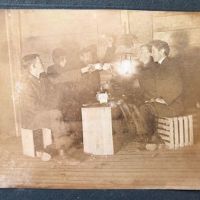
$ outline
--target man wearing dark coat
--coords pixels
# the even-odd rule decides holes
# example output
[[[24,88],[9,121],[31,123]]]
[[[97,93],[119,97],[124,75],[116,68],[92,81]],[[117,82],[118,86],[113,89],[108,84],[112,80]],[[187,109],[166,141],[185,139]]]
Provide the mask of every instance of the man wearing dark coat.
[[[145,44],[140,47],[140,50],[139,59],[141,63],[141,67],[139,75],[139,83],[141,92],[143,95],[143,104],[146,100],[147,101],[153,97],[156,96],[156,85],[155,75],[156,63],[154,62],[151,53],[152,55],[152,46],[149,44]]]
[[[166,42],[159,40],[155,40],[151,43],[152,47],[152,56],[156,66],[150,68],[149,75],[150,79],[145,83],[144,78],[140,81],[143,85],[144,91],[144,95],[146,98],[144,104],[140,108],[139,116],[141,125],[139,130],[136,131],[140,134],[150,137],[154,135],[155,131],[152,125],[154,125],[155,121],[155,117],[173,117],[177,116],[182,115],[184,111],[183,100],[182,101],[183,86],[180,72],[178,67],[174,61],[168,57],[170,50],[169,46]],[[149,88],[147,92],[145,92],[145,88]]]
[[[45,128],[51,129],[53,135],[54,141],[53,148],[57,151],[64,147],[69,148],[74,141],[68,136],[61,111],[58,108],[58,103],[57,98],[56,91],[51,83],[48,79],[46,75],[39,55],[37,54],[30,54],[23,57],[22,61],[23,69],[22,85],[22,89],[20,93],[21,119],[22,128],[27,129],[35,130]]]

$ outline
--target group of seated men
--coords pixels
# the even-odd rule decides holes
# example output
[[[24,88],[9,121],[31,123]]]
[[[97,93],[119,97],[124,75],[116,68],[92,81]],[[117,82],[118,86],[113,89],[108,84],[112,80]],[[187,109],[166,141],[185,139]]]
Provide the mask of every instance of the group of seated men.
[[[81,68],[84,67],[93,62],[90,49],[83,49],[80,53],[80,65],[78,69],[75,69],[77,78],[76,83],[68,80],[74,79],[74,77],[69,77],[70,72],[67,66],[66,52],[62,49],[58,48],[53,50],[52,57],[54,64],[47,68],[46,72],[39,54],[31,54],[25,55],[22,59],[22,66],[21,89],[20,93],[21,119],[22,128],[34,130],[44,128],[48,128],[52,131],[54,143],[44,151],[52,154],[62,152],[64,147],[65,151],[77,143],[81,143],[82,138],[81,131],[81,126],[79,122],[74,125],[69,123],[71,121],[81,121],[81,107],[83,103],[94,102],[99,86],[100,81],[99,78],[99,74],[95,72],[91,75],[81,75]]]
[[[65,52],[60,49],[56,49],[52,54],[54,65],[48,67],[47,72],[45,72],[42,62],[38,54],[32,54],[24,56],[22,60],[23,72],[21,98],[21,113],[22,127],[29,129],[48,128],[52,130],[54,140],[54,144],[53,148],[57,150],[63,147],[66,149],[71,147],[74,143],[74,135],[67,130],[66,119],[70,121],[70,116],[77,115],[75,119],[81,119],[81,104],[88,103],[94,101],[96,93],[99,89],[100,78],[98,72],[94,72],[88,75],[82,75],[79,69],[77,84],[63,84],[65,83],[63,74],[67,74],[66,67],[67,62]],[[172,117],[182,115],[186,112],[185,108],[187,107],[184,103],[184,90],[183,75],[180,60],[173,58],[169,58],[170,48],[166,42],[159,40],[155,40],[147,44],[141,46],[138,59],[140,63],[140,70],[137,77],[139,84],[139,93],[140,103],[133,108],[132,113],[136,129],[136,135],[140,138],[148,138],[149,141],[157,140],[155,133],[155,117]],[[83,67],[92,62],[90,51],[82,51],[80,57],[82,62],[81,66]],[[133,99],[135,103],[134,95],[132,96]],[[65,115],[69,116],[64,119]],[[76,107],[77,111],[73,111]]]

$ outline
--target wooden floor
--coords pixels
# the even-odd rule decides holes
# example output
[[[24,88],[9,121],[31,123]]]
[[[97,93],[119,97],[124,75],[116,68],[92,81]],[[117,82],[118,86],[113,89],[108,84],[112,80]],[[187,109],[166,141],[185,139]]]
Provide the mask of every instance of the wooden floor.
[[[71,151],[71,155],[79,161],[79,163],[75,163],[66,159],[55,158],[48,162],[44,162],[37,158],[30,158],[22,155],[20,138],[1,138],[0,157],[0,187],[25,188],[165,188],[194,189],[200,189],[200,145],[196,145],[178,150],[174,151],[166,150],[158,150],[153,152],[145,151],[139,151],[136,147],[138,144],[131,142],[123,146],[114,156],[92,156],[83,154],[82,149],[77,150],[75,149]]]

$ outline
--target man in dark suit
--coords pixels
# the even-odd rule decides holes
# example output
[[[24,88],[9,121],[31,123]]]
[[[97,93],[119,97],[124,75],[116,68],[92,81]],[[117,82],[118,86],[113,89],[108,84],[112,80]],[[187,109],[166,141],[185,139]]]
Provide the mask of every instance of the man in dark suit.
[[[155,83],[156,85],[155,74],[156,64],[153,60],[152,55],[152,46],[149,44],[145,44],[140,47],[139,59],[141,63],[141,67],[140,71],[139,76],[138,76],[141,93],[143,94],[143,102],[147,101],[152,98],[156,96],[156,88]]]
[[[22,62],[23,70],[23,74],[21,82],[20,100],[21,122],[22,128],[34,130],[45,128],[51,129],[53,135],[54,141],[49,153],[51,153],[54,149],[58,153],[62,148],[69,149],[73,143],[73,139],[69,135],[66,128],[61,111],[58,108],[56,91],[46,75],[39,55],[37,54],[30,54],[23,57]],[[43,150],[47,152],[47,149]]]
[[[143,88],[148,87],[148,91],[149,99],[146,99],[144,104],[140,108],[139,116],[140,126],[139,130],[137,130],[138,134],[151,138],[155,134],[154,126],[151,125],[155,123],[155,117],[173,117],[181,115],[183,113],[184,109],[182,98],[183,87],[181,77],[177,63],[168,57],[170,50],[169,46],[166,42],[159,40],[155,40],[151,43],[152,47],[152,56],[156,66],[151,68],[150,75],[154,78],[149,82],[149,81],[145,83],[143,79]]]

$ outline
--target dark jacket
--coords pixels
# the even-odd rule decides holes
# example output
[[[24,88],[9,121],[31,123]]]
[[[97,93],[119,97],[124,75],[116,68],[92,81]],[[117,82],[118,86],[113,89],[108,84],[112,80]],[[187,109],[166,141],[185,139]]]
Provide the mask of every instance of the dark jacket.
[[[153,103],[154,107],[155,107],[156,113],[159,116],[168,117],[172,117],[180,115],[182,115],[184,111],[183,98],[182,100],[183,90],[183,85],[181,77],[181,75],[178,64],[173,59],[165,58],[163,62],[160,64],[156,64],[151,66],[147,68],[142,71],[140,81],[141,87],[143,90],[145,98],[145,100],[149,100],[153,98],[162,98],[167,104],[167,105],[159,103]]]
[[[182,93],[183,89],[183,87],[180,72],[178,66],[175,66],[173,60],[171,60],[168,58],[166,58],[163,62],[162,64],[158,64],[156,70],[156,75],[155,73],[156,79],[156,88],[157,96],[163,98],[166,102],[169,105],[173,104],[176,99],[180,97]]]
[[[30,127],[32,123],[34,118],[39,114],[44,111],[55,109],[57,109],[58,104],[56,92],[53,86],[50,81],[49,81],[45,75],[41,76],[40,79],[38,79],[30,74],[26,72],[23,76],[22,81],[22,90],[20,96],[21,113],[22,127]]]
[[[144,98],[144,101],[147,101],[151,99],[156,97],[157,96],[156,89],[156,81],[155,77],[156,63],[155,63],[152,61],[151,61],[144,67],[142,67],[142,68],[139,75],[139,80],[140,88]]]
[[[167,104],[167,106],[157,103],[155,105],[158,115],[161,116],[171,117],[175,116],[182,115],[184,111],[183,98],[182,100],[183,90],[183,83],[181,77],[181,73],[178,64],[173,59],[165,58],[165,59],[162,63],[157,65],[156,70],[155,76],[156,82],[156,91],[157,97],[164,99]]]

